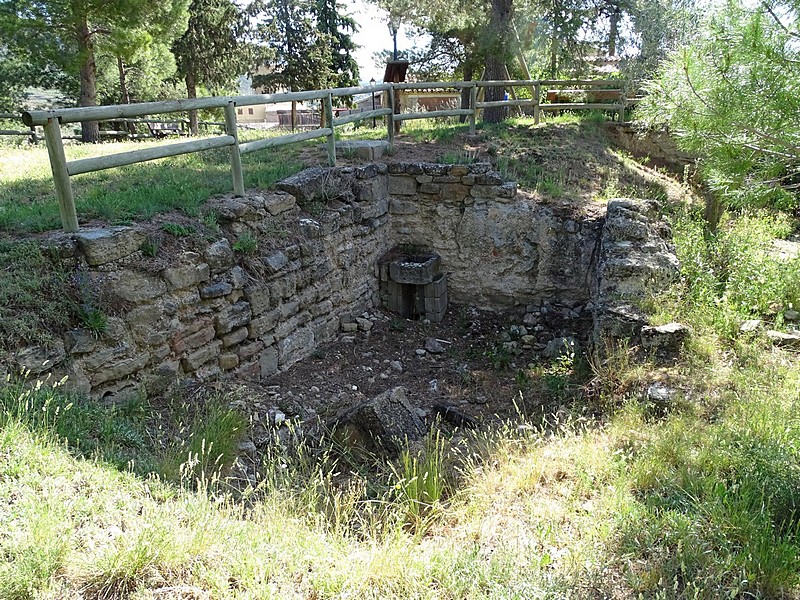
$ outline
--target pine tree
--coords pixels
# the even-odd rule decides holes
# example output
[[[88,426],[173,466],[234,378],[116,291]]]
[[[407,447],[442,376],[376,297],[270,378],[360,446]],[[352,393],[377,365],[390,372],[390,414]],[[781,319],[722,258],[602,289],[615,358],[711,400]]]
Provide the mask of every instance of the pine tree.
[[[112,35],[142,26],[169,12],[159,10],[164,2],[171,6],[173,0],[127,0],[123,1],[79,0],[0,0],[0,32],[7,48],[23,53],[32,71],[30,82],[57,82],[60,88],[78,92],[78,105],[83,107],[94,106],[97,102],[97,70],[96,57],[98,50]],[[82,140],[88,142],[99,141],[98,122],[83,122],[82,127]]]
[[[175,56],[180,77],[184,80],[188,98],[196,98],[198,87],[203,86],[213,91],[232,87],[239,76],[251,69],[252,49],[246,38],[249,30],[249,22],[246,14],[231,0],[192,0],[189,6],[189,21],[187,30],[173,45],[172,50]],[[197,111],[190,111],[189,117],[191,133],[195,136],[198,132]]]
[[[330,39],[332,53],[329,68],[331,72],[331,87],[348,87],[357,85],[359,78],[358,64],[352,54],[357,47],[350,36],[358,30],[357,24],[351,16],[342,14],[342,6],[335,0],[316,0],[315,11],[318,31]]]

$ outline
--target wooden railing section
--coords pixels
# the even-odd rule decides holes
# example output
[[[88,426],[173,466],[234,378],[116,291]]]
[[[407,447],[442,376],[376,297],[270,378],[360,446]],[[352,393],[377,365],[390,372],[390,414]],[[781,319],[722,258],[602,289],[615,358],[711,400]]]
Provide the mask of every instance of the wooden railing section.
[[[336,128],[350,123],[385,117],[388,142],[393,144],[396,123],[407,120],[457,116],[468,118],[471,133],[475,133],[478,111],[492,107],[531,107],[535,122],[539,123],[541,111],[560,110],[614,110],[623,123],[627,103],[620,80],[509,80],[501,81],[386,83],[370,86],[259,95],[189,99],[133,104],[30,111],[22,113],[22,121],[35,132],[35,126],[43,126],[64,232],[77,232],[79,227],[70,177],[76,175],[162,158],[229,146],[234,195],[245,195],[241,156],[259,150],[325,137],[329,164],[336,166]],[[67,161],[64,151],[61,125],[89,121],[135,121],[142,117],[204,109],[223,109],[225,116],[225,134],[218,135],[99,157]],[[239,143],[236,107],[315,100],[322,103],[325,124],[309,131]],[[397,111],[396,93],[405,90],[469,90],[469,108],[403,113]],[[571,86],[590,89],[599,88],[615,97],[616,102],[580,103],[541,103],[542,90],[557,87]],[[383,108],[334,117],[333,98],[386,91],[388,99]],[[488,102],[481,99],[488,87],[500,87],[509,91],[510,99]],[[517,98],[516,88],[526,88],[531,98]]]

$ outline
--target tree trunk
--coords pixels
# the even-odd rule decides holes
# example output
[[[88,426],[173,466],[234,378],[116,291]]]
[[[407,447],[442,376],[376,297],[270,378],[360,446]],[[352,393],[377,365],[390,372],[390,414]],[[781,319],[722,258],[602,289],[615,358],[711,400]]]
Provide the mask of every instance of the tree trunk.
[[[127,86],[127,82],[126,78],[127,72],[122,58],[118,56],[117,59],[117,63],[119,78],[121,98],[121,102],[125,104],[130,104],[131,102],[130,94]],[[124,128],[131,134],[136,134],[136,126],[134,123],[126,122]]]
[[[117,56],[117,62],[119,78],[121,97],[121,102],[125,104],[130,104],[131,102],[130,94],[127,85],[126,76],[127,74],[124,63],[121,57]]]
[[[620,11],[616,9],[610,14],[610,25],[608,45],[608,55],[612,57],[616,55],[616,47],[618,36],[618,26],[620,18]]]
[[[78,47],[81,59],[80,72],[79,106],[84,107],[96,106],[96,65],[94,51],[94,42],[89,28],[87,19],[84,14],[77,29]],[[99,123],[95,121],[81,122],[82,133],[81,138],[83,142],[94,143],[99,142]]]
[[[554,79],[558,77],[558,56],[559,42],[557,30],[554,30],[551,39],[549,72],[548,76]]]
[[[196,81],[193,73],[187,73],[185,80],[187,91],[187,98],[192,99],[197,98],[196,87]],[[189,118],[189,123],[190,135],[197,136],[199,132],[198,123],[198,115],[197,110],[188,110]]]
[[[486,51],[485,74],[485,80],[500,80],[504,78],[507,63],[510,56],[510,41],[512,10],[512,0],[492,0],[492,10],[487,34],[490,41]],[[499,123],[507,116],[507,107],[484,108],[483,121],[490,123]],[[505,89],[501,87],[486,87],[485,96],[486,101],[496,101],[505,99]]]
[[[470,109],[470,101],[471,93],[470,88],[462,88],[460,95],[460,109]],[[473,65],[468,61],[464,66],[464,81],[472,81],[474,73]],[[464,115],[461,115],[458,120],[462,123],[466,122],[468,116]]]

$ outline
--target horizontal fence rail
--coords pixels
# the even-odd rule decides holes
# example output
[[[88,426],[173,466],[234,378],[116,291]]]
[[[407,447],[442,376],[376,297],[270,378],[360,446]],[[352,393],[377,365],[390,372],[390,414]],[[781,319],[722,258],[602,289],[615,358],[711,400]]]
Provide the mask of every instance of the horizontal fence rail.
[[[0,135],[26,135],[37,141],[36,126],[43,126],[64,231],[73,233],[79,229],[70,177],[116,167],[217,148],[229,147],[234,195],[244,196],[244,188],[241,156],[261,150],[325,137],[329,164],[336,165],[336,127],[368,120],[385,119],[389,145],[402,121],[444,117],[462,117],[468,120],[470,133],[475,134],[478,112],[487,108],[531,109],[535,122],[539,123],[541,111],[584,110],[616,111],[620,122],[624,122],[626,107],[636,101],[627,99],[620,80],[577,80],[521,80],[384,83],[366,86],[256,95],[197,98],[133,104],[27,111],[22,113],[21,119],[30,131],[0,130]],[[224,109],[225,122],[205,124],[223,127],[224,132],[219,135],[104,156],[67,161],[63,146],[62,125],[82,122],[113,121],[131,125],[185,125],[189,121],[181,118],[152,119],[153,115],[162,115],[209,109]],[[236,108],[299,101],[320,101],[322,121],[318,127],[307,131],[239,143]],[[418,92],[429,93],[436,90],[469,92],[468,107],[446,108],[421,112],[402,112],[399,101],[404,93]],[[351,97],[360,94],[373,95],[373,109],[334,117],[333,98]],[[504,88],[512,98],[486,101],[483,97],[486,88]],[[562,102],[563,95],[581,95],[602,101]],[[524,88],[530,97],[518,97],[515,88]],[[0,113],[0,118],[19,120],[20,116]],[[375,108],[374,99],[381,92],[380,108]],[[542,94],[559,101],[542,102]],[[127,132],[110,132],[115,135]]]

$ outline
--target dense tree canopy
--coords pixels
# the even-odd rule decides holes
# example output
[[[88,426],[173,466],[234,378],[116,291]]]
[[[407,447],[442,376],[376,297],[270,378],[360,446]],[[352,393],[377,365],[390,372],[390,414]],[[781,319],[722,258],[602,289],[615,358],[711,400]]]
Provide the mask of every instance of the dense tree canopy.
[[[355,47],[349,35],[356,30],[356,22],[351,18],[343,15],[341,8],[334,0],[258,0],[251,5],[251,13],[259,21],[257,42],[262,51],[261,65],[266,68],[252,78],[254,85],[272,91],[283,89],[293,91],[355,85],[358,80],[358,66],[351,54]]]
[[[188,26],[172,47],[177,63],[179,77],[185,82],[188,98],[196,98],[198,86],[202,86],[213,91],[221,89],[228,90],[232,88],[238,77],[250,68],[253,55],[252,48],[245,40],[249,27],[247,15],[230,0],[192,0],[190,5]],[[197,133],[197,111],[190,111],[190,128],[193,134]]]
[[[145,40],[144,36],[131,35],[138,29],[150,27],[164,36],[182,29],[181,23],[188,0],[3,0],[0,3],[0,31],[8,49],[24,60],[29,67],[28,82],[32,84],[45,84],[57,82],[60,89],[78,89],[78,106],[94,106],[97,102],[97,56],[103,47],[108,47],[122,59]],[[97,141],[99,137],[98,125],[95,121],[81,124],[83,141]]]

